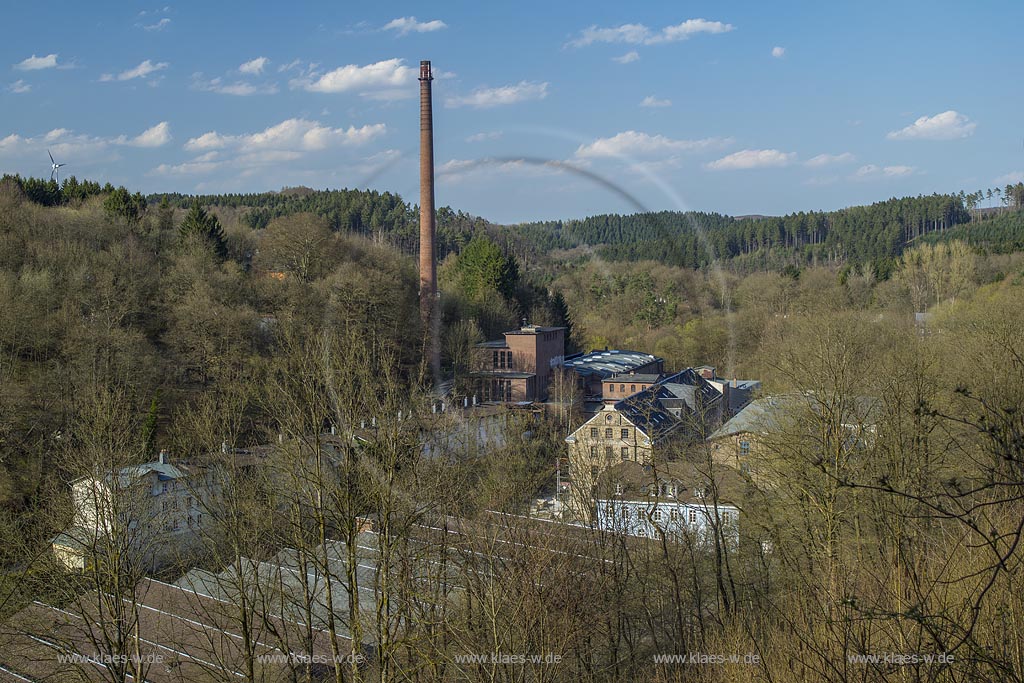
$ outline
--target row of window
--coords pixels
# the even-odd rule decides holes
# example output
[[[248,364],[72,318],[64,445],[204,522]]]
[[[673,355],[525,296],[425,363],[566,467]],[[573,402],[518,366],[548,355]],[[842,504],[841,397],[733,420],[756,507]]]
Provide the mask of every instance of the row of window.
[[[512,351],[493,351],[493,369],[502,369],[513,370],[513,356]]]
[[[620,439],[629,439],[631,430],[628,428],[622,428],[620,431]],[[590,438],[600,438],[600,432],[598,427],[590,427]],[[604,438],[609,439],[614,438],[614,429],[610,427],[604,429]]]
[[[619,384],[618,394],[626,394],[626,384]],[[637,385],[633,384],[629,385],[629,393],[631,394],[637,393]],[[609,387],[612,392],[616,391],[615,390],[615,385],[610,383]],[[649,387],[645,384],[642,384],[640,390],[644,391]]]
[[[650,511],[650,518],[654,523],[669,522],[678,522],[683,516],[680,508],[671,507],[666,510],[656,508]],[[719,517],[724,525],[735,525],[738,514],[735,510],[719,510]],[[635,507],[632,512],[638,522],[648,519],[648,510],[641,507]],[[696,524],[698,520],[698,510],[694,508],[687,508],[685,518],[688,523]],[[620,506],[619,511],[619,517],[623,520],[628,520],[630,516],[630,506]],[[616,505],[609,501],[606,505],[606,511],[609,516],[614,515]]]
[[[497,379],[490,382],[484,381],[482,387],[482,399],[485,401],[508,402],[512,401],[512,384],[511,380],[505,380]]]
[[[630,460],[631,448],[627,446],[622,446],[620,449],[620,457],[622,461]],[[615,455],[615,449],[611,446],[605,446],[605,457],[606,461],[611,461]],[[594,446],[590,446],[590,455],[592,460],[596,460],[598,456],[598,447]]]

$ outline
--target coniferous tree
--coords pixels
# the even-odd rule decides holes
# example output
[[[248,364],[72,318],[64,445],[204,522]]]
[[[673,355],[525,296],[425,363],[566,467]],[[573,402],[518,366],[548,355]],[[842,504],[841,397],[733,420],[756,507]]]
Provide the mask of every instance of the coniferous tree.
[[[179,227],[179,234],[183,241],[193,237],[197,237],[209,243],[220,260],[225,260],[228,254],[226,242],[221,224],[215,215],[207,212],[200,202],[194,201],[191,206],[182,223]]]

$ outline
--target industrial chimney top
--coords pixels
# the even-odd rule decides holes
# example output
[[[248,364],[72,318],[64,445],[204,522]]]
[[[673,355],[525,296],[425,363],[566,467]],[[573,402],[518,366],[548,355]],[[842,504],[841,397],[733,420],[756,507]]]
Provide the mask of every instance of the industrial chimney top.
[[[431,61],[425,60],[420,62],[420,74],[419,81],[429,81],[433,80],[431,73]]]

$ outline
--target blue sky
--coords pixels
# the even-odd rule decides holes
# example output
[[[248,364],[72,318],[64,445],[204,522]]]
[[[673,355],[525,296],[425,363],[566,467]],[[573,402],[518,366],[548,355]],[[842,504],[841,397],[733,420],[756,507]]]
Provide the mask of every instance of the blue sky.
[[[762,2],[517,3],[268,3],[46,3],[44,10],[22,2],[6,8],[0,51],[0,171],[47,176],[49,148],[70,174],[150,192],[255,192],[302,184],[317,188],[369,187],[418,198],[418,61],[433,61],[438,203],[504,222],[650,209],[712,210],[736,215],[836,208],[895,196],[987,188],[1024,179],[1024,135],[1021,125],[1022,2],[766,3]]]

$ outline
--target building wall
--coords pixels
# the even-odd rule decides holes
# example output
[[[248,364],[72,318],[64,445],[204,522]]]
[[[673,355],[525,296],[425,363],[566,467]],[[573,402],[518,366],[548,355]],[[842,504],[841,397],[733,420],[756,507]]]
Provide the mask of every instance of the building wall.
[[[652,383],[648,381],[639,382],[626,375],[615,379],[607,379],[602,381],[602,397],[605,402],[616,402],[634,394],[638,392],[646,390]]]
[[[717,507],[699,502],[685,502],[655,498],[648,500],[625,500],[613,498],[601,498],[596,501],[596,517],[598,529],[647,538],[660,538],[659,530],[671,538],[681,540],[688,536],[700,542],[705,542],[712,536],[716,514],[718,523],[723,525],[726,536],[735,540],[738,536],[739,512],[735,506],[721,502]]]
[[[204,522],[201,497],[210,495],[210,488],[202,481],[193,479],[194,491],[181,479],[161,481],[155,472],[149,472],[130,486],[120,489],[112,489],[107,482],[93,478],[80,479],[72,484],[72,499],[75,507],[74,526],[86,532],[86,538],[115,533],[130,533],[133,543],[142,546],[139,550],[153,555],[171,554],[194,541]],[[54,552],[58,561],[72,569],[82,567],[84,560],[74,549],[54,545]]]
[[[573,434],[573,441],[569,445],[569,455],[571,486],[570,503],[578,515],[591,509],[593,490],[600,472],[623,461],[632,461],[644,464],[651,462],[653,450],[644,432],[636,427],[618,411],[611,409],[598,412]]]
[[[540,329],[534,333],[508,333],[505,337],[507,345],[512,351],[516,371],[537,374],[537,400],[546,400],[553,371],[553,365],[559,364],[564,356],[565,341],[563,329],[545,331]]]

